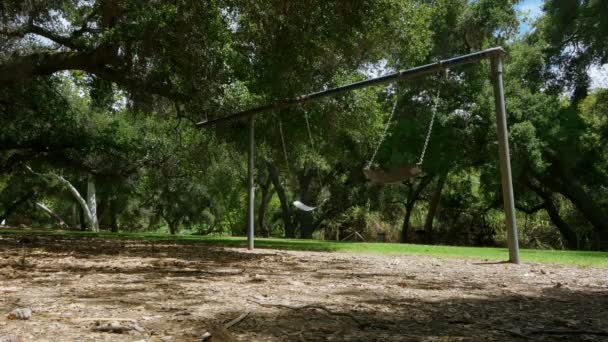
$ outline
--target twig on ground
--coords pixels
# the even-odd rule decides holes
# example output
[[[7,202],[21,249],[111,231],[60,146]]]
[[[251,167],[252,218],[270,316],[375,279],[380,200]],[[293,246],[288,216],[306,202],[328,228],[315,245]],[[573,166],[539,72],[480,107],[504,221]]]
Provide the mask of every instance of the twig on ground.
[[[223,325],[223,328],[227,330],[239,323],[243,320],[248,316],[250,312],[248,311],[247,311],[236,318]],[[212,332],[206,331],[201,337],[202,341],[206,341],[213,337],[213,336]]]
[[[331,315],[338,316],[343,316],[351,318],[354,321],[362,328],[367,326],[368,324],[363,322],[353,315],[349,313],[339,312],[333,311],[324,306],[317,304],[288,305],[287,304],[271,303],[265,303],[254,300],[248,300],[250,301],[264,307],[274,307],[285,308],[295,310],[314,309],[321,310]]]
[[[242,314],[238,317],[227,323],[223,326],[227,329],[229,329],[240,322],[248,316],[250,312],[248,311]]]

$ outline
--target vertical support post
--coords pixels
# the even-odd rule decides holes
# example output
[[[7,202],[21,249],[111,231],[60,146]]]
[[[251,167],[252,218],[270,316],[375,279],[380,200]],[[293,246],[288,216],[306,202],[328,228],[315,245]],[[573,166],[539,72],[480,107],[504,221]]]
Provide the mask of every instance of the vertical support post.
[[[515,213],[514,193],[513,188],[508,139],[507,125],[503,83],[502,76],[502,63],[501,54],[496,54],[491,60],[495,103],[497,130],[499,149],[503,202],[506,219],[506,224],[509,254],[509,262],[519,264],[519,250],[517,229]]]
[[[248,221],[247,234],[248,250],[254,250],[254,215],[255,195],[254,172],[254,145],[255,141],[254,136],[254,123],[255,117],[253,114],[249,119],[249,135],[248,158]]]

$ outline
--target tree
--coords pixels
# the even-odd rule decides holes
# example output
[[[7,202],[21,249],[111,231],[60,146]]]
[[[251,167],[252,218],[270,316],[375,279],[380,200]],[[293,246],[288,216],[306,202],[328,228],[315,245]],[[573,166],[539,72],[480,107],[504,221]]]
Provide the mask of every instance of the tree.
[[[537,24],[539,33],[546,42],[545,49],[547,62],[546,69],[549,75],[549,84],[553,83],[554,91],[559,92],[564,86],[572,91],[572,100],[575,105],[587,96],[590,83],[588,68],[593,65],[600,65],[608,63],[608,44],[605,39],[608,34],[608,25],[604,19],[608,14],[608,4],[604,1],[584,1],[570,0],[566,1],[548,0],[544,3],[543,10],[545,14],[540,19]]]
[[[530,190],[537,199],[536,203],[546,210],[554,223],[561,231],[569,246],[576,245],[575,239],[558,208],[554,203],[554,195],[559,194],[572,204],[603,239],[608,231],[606,210],[601,201],[606,173],[594,165],[602,165],[606,155],[597,144],[589,144],[581,137],[593,135],[594,130],[576,105],[569,101],[562,99],[551,91],[544,91],[544,68],[546,68],[542,40],[534,34],[526,41],[514,43],[511,48],[512,59],[506,75],[507,102],[510,124],[510,134],[512,149],[513,169],[518,188],[519,198],[528,203],[532,202],[525,192]],[[484,103],[485,108],[490,108],[491,103]],[[523,203],[522,207],[531,207]],[[495,181],[493,186],[498,186]]]
[[[137,94],[146,93],[183,101],[194,93],[207,95],[218,90],[211,84],[222,78],[222,69],[228,26],[220,11],[228,6],[222,2],[199,2],[186,0],[160,6],[146,2],[125,2],[114,0],[87,1],[9,2],[3,4],[0,31],[2,58],[0,65],[0,88],[42,76],[49,76],[59,71],[70,70],[80,70],[117,84]],[[27,39],[32,36],[38,38],[32,42]],[[24,42],[28,48],[22,49]]]

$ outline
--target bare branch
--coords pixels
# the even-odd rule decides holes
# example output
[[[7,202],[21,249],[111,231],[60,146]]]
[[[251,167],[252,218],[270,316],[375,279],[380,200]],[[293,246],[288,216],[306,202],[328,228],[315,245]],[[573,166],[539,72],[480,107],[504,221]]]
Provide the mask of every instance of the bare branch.
[[[76,37],[72,36],[63,36],[49,30],[41,26],[36,25],[33,21],[29,21],[28,24],[18,28],[12,29],[6,29],[0,30],[0,34],[8,37],[17,38],[22,38],[29,34],[34,34],[39,36],[50,40],[60,45],[67,47],[71,49],[82,49],[86,47],[82,44],[78,43]]]
[[[28,33],[32,33],[48,39],[56,43],[67,47],[75,50],[85,48],[85,46],[79,43],[71,36],[62,36],[55,33],[40,26],[33,24],[29,27]]]
[[[83,198],[79,192],[68,180],[61,176],[52,172],[48,173],[38,173],[34,171],[27,165],[25,165],[26,170],[32,174],[46,179],[52,178],[58,181],[65,187],[66,187],[75,199],[80,205],[83,210],[85,217],[91,226],[91,227],[95,227],[95,222],[88,205],[84,198]]]

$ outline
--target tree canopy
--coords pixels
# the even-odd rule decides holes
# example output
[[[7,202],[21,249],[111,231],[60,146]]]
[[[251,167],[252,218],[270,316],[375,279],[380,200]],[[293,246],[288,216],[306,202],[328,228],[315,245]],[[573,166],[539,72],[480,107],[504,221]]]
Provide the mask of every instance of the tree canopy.
[[[186,231],[199,233],[242,234],[245,221],[246,123],[238,120],[208,130],[193,125],[243,109],[502,44],[508,53],[505,68],[506,97],[518,215],[523,244],[542,247],[599,248],[608,237],[607,91],[590,88],[589,68],[606,64],[607,6],[603,1],[546,1],[530,32],[518,33],[521,19],[512,0],[441,1],[391,0],[363,1],[259,1],[231,0],[195,1],[35,1],[2,1],[0,15],[0,223],[54,225],[47,215],[35,211],[35,203],[43,203],[69,226],[86,228],[85,216],[98,216],[101,229]],[[256,118],[256,167],[258,235],[342,239],[356,232],[368,240],[383,232],[392,240],[480,245],[505,243],[489,63],[485,62],[410,81],[372,87],[260,115]],[[437,115],[420,176],[395,185],[381,186],[369,183],[361,172],[380,140],[393,105],[397,108],[375,162],[386,168],[417,162],[424,145],[431,111],[436,103]],[[319,208],[311,212],[301,212],[290,205],[295,198]]]

